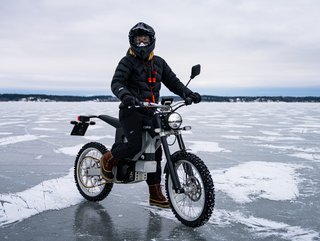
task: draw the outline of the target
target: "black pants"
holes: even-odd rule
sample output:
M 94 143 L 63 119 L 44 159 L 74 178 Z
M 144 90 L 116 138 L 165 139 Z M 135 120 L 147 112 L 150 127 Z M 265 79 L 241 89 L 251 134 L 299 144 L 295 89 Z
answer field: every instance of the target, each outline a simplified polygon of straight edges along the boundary
M 115 158 L 120 160 L 126 158 L 132 158 L 141 150 L 142 144 L 142 134 L 143 128 L 142 130 L 143 124 L 145 119 L 151 118 L 151 115 L 146 112 L 145 113 L 137 111 L 138 110 L 131 108 L 132 109 L 124 108 L 125 109 L 120 109 L 119 114 L 119 120 L 125 135 L 128 141 L 127 143 L 115 143 L 112 148 L 112 153 Z M 147 180 L 147 185 L 159 184 L 161 181 L 161 170 L 162 150 L 160 146 L 155 154 L 155 161 L 157 161 L 157 169 L 155 173 L 148 173 Z

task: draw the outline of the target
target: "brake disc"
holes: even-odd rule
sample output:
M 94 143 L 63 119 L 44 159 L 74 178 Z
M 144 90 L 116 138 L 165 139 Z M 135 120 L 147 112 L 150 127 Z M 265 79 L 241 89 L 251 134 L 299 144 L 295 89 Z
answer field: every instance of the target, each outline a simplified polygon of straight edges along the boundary
M 193 176 L 189 177 L 188 177 L 185 188 L 185 192 L 188 197 L 194 202 L 199 200 L 201 196 L 202 192 L 201 186 L 199 181 L 198 180 L 198 179 Z

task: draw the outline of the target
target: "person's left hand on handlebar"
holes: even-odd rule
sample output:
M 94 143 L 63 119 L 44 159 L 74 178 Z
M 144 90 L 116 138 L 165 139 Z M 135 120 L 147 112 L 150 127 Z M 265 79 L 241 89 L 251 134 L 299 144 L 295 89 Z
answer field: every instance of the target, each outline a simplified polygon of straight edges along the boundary
M 196 92 L 193 92 L 189 94 L 188 97 L 189 98 L 191 99 L 193 103 L 197 104 L 197 103 L 201 102 L 202 99 L 200 94 Z

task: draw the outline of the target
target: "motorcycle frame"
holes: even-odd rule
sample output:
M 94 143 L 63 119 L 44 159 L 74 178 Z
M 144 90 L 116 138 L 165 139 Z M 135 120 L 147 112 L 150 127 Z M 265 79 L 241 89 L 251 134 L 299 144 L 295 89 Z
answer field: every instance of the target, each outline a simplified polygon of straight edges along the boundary
M 168 136 L 174 135 L 177 139 L 180 151 L 187 151 L 182 137 L 181 130 L 183 129 L 172 130 L 166 130 L 162 123 L 161 118 L 161 114 L 164 114 L 166 111 L 158 113 L 155 113 L 154 117 L 156 121 L 157 125 L 154 129 L 158 135 L 152 138 L 147 138 L 144 132 L 141 138 L 145 138 L 144 143 L 145 143 L 142 147 L 141 151 L 132 158 L 133 161 L 138 161 L 139 157 L 143 154 L 150 144 L 154 144 L 156 151 L 159 147 L 156 140 L 160 138 L 163 150 L 165 156 L 167 161 L 165 169 L 165 172 L 169 172 L 172 179 L 173 187 L 176 193 L 183 193 L 184 189 L 182 188 L 176 171 L 172 162 L 170 149 L 167 140 Z M 89 125 L 93 125 L 96 123 L 90 120 L 93 118 L 97 118 L 103 121 L 112 126 L 116 129 L 115 136 L 115 141 L 121 141 L 125 142 L 125 137 L 123 133 L 122 128 L 119 122 L 116 118 L 106 115 L 100 115 L 98 116 L 93 115 L 89 116 L 79 116 L 78 118 L 79 122 L 73 121 L 70 123 L 75 125 L 72 131 L 71 135 L 77 135 L 84 136 Z M 145 132 L 148 132 L 146 129 Z
M 142 138 L 146 139 L 142 142 L 145 143 L 139 153 L 135 155 L 135 157 L 131 160 L 137 161 L 139 157 L 143 154 L 148 147 L 153 144 L 155 145 L 155 150 L 156 150 L 161 146 L 157 144 L 156 140 L 160 138 L 160 139 L 165 157 L 166 157 L 167 163 L 165 170 L 169 172 L 171 176 L 173 185 L 173 187 L 176 193 L 182 193 L 185 191 L 184 190 L 181 186 L 178 176 L 171 159 L 171 154 L 168 142 L 167 141 L 167 137 L 173 135 L 177 138 L 178 144 L 181 152 L 186 150 L 184 142 L 182 137 L 181 130 L 171 130 L 169 131 L 165 130 L 161 123 L 161 117 L 159 113 L 155 113 L 154 119 L 155 117 L 157 125 L 155 129 L 159 131 L 159 136 L 156 136 L 152 138 L 145 138 L 145 133 L 142 133 Z M 120 137 L 120 132 L 123 136 L 122 129 L 117 129 L 116 138 L 118 142 L 120 140 L 124 137 Z M 147 130 L 144 132 L 148 132 Z

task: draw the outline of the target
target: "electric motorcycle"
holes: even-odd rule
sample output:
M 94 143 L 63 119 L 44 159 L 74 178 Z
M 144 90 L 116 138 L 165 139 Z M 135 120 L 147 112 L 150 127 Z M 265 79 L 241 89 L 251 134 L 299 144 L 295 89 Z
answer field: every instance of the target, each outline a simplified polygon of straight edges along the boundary
M 204 224 L 208 221 L 212 214 L 215 202 L 214 185 L 208 168 L 200 158 L 187 150 L 182 137 L 182 132 L 192 129 L 190 126 L 181 127 L 182 121 L 182 117 L 176 110 L 193 102 L 190 100 L 173 102 L 173 98 L 163 98 L 161 104 L 146 102 L 142 102 L 141 105 L 132 108 L 154 108 L 153 117 L 143 125 L 142 142 L 142 147 L 140 152 L 136 154 L 133 158 L 122 160 L 113 169 L 114 178 L 111 182 L 107 182 L 102 178 L 100 168 L 100 158 L 108 150 L 103 144 L 95 142 L 91 142 L 84 145 L 79 151 L 74 164 L 74 175 L 76 185 L 81 195 L 86 199 L 90 201 L 100 201 L 107 197 L 115 184 L 138 183 L 136 182 L 146 181 L 148 173 L 156 172 L 155 152 L 161 145 L 166 159 L 166 164 L 164 168 L 166 194 L 172 210 L 176 218 L 182 223 L 187 226 L 194 227 L 198 227 Z M 77 121 L 70 121 L 74 126 L 70 135 L 75 135 L 84 136 L 89 126 L 95 124 L 94 119 L 99 119 L 115 128 L 115 143 L 121 143 L 127 141 L 118 119 L 107 115 L 92 115 L 88 116 L 79 116 Z M 174 137 L 177 144 L 180 149 L 171 154 L 167 138 L 171 136 Z M 200 73 L 200 65 L 192 66 L 192 70 L 190 80 Z

